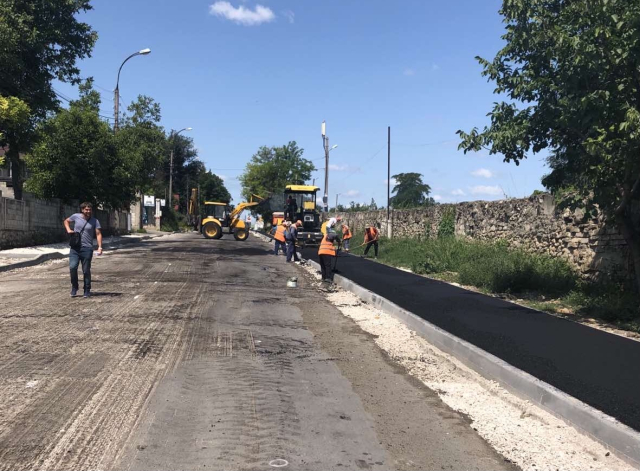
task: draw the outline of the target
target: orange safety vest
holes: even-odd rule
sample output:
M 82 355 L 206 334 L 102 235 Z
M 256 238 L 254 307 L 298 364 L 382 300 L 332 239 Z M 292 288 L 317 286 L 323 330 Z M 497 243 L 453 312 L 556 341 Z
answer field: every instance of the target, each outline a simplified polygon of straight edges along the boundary
M 284 225 L 278 225 L 274 237 L 277 240 L 284 243 L 285 241 L 285 233 L 286 229 Z
M 347 240 L 351 238 L 352 238 L 352 234 L 348 226 L 343 226 L 343 240 Z
M 318 255 L 325 255 L 336 256 L 336 250 L 332 242 L 331 242 L 327 240 L 327 236 L 325 235 L 322 240 L 319 247 Z
M 365 232 L 365 241 L 366 243 L 371 242 L 377 239 L 378 239 L 378 235 L 379 233 L 377 229 L 373 228 L 367 228 Z

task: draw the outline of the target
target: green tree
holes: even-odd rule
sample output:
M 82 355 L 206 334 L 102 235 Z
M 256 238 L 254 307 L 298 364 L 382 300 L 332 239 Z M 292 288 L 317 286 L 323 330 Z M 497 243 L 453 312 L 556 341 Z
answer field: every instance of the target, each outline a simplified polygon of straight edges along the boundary
M 200 201 L 202 202 L 206 201 L 223 202 L 229 202 L 233 199 L 225 186 L 224 182 L 221 178 L 210 171 L 206 172 L 201 174 L 199 178 L 200 192 Z
M 88 201 L 113 208 L 122 208 L 127 206 L 134 196 L 128 177 L 116 148 L 114 136 L 108 124 L 100 120 L 99 113 L 100 98 L 98 93 L 92 90 L 90 82 L 80 87 L 81 95 L 79 100 L 71 102 L 69 110 L 62 110 L 56 115 L 44 121 L 38 129 L 38 140 L 33 149 L 25 158 L 30 170 L 30 176 L 26 183 L 26 188 L 40 198 L 59 198 L 67 202 L 74 200 Z
M 395 208 L 412 208 L 432 204 L 433 200 L 428 197 L 431 190 L 430 186 L 422 182 L 422 174 L 410 172 L 412 173 L 401 173 L 391 177 L 397 181 L 392 191 L 395 195 L 391 197 L 391 205 Z
M 0 86 L 0 96 L 19 98 L 30 108 L 30 120 L 17 126 L 5 128 L 0 145 L 9 145 L 7 156 L 12 164 L 13 187 L 16 199 L 22 199 L 22 190 L 24 175 L 24 165 L 19 155 L 29 149 L 33 142 L 36 123 L 46 117 L 47 113 L 58 108 L 59 103 L 52 85 L 54 79 L 79 83 L 79 72 L 75 61 L 89 56 L 98 36 L 89 25 L 78 21 L 75 15 L 92 9 L 89 0 L 40 0 L 36 2 L 28 0 L 0 0 Z
M 495 92 L 507 96 L 511 101 L 496 103 L 490 113 L 491 124 L 480 132 L 476 127 L 469 132 L 458 131 L 462 141 L 459 147 L 466 152 L 486 148 L 492 154 L 502 154 L 506 162 L 518 163 L 530 153 L 548 152 L 548 164 L 551 170 L 541 183 L 554 192 L 574 195 L 572 200 L 591 209 L 596 205 L 603 211 L 607 222 L 618 226 L 632 252 L 637 282 L 640 289 L 640 233 L 631 209 L 640 199 L 640 3 L 617 0 L 505 0 L 500 11 L 506 24 L 505 45 L 492 61 L 477 58 L 484 69 L 482 73 L 496 84 Z
M 303 158 L 304 149 L 298 147 L 296 141 L 291 141 L 287 145 L 279 147 L 261 147 L 246 166 L 244 173 L 239 178 L 242 188 L 242 197 L 248 200 L 253 193 L 263 197 L 282 194 L 286 185 L 291 184 L 302 184 L 311 178 L 311 174 L 315 169 L 312 162 Z
M 156 179 L 161 171 L 164 159 L 168 152 L 168 143 L 164 130 L 160 124 L 161 114 L 160 105 L 151 98 L 141 95 L 127 107 L 130 114 L 125 117 L 116 135 L 118 153 L 122 158 L 124 165 L 123 172 L 128 181 L 126 186 L 142 192 L 146 192 L 153 189 Z M 164 194 L 162 191 L 156 194 Z
M 14 130 L 19 128 L 28 124 L 30 113 L 30 108 L 25 102 L 15 97 L 5 97 L 0 94 L 0 142 L 2 142 L 4 138 L 4 133 L 8 130 Z M 6 165 L 4 157 L 0 157 L 0 166 Z

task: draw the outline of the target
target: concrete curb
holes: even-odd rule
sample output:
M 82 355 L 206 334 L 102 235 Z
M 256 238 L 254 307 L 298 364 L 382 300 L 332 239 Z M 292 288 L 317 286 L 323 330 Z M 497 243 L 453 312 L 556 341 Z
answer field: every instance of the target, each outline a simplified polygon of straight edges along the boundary
M 50 260 L 67 258 L 68 254 L 57 252 L 52 252 L 43 254 L 35 258 L 3 266 L 0 266 L 0 273 L 17 269 L 35 266 Z M 104 244 L 104 248 L 113 249 L 117 249 L 121 245 L 128 245 L 138 243 L 155 238 L 156 237 L 145 236 L 135 239 L 126 239 L 115 242 Z
M 364 301 L 399 320 L 443 351 L 453 356 L 485 378 L 496 381 L 512 393 L 539 406 L 563 420 L 576 429 L 614 451 L 619 457 L 635 467 L 640 468 L 640 433 L 609 416 L 550 385 L 444 330 L 340 275 L 335 275 L 334 280 L 340 287 L 351 292 Z M 307 260 L 313 267 L 320 271 L 320 266 L 315 261 Z

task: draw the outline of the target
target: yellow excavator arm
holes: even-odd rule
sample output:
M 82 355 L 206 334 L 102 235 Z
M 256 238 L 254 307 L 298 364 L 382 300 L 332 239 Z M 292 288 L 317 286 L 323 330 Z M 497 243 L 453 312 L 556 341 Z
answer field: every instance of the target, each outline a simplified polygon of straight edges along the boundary
M 245 202 L 239 203 L 233 210 L 230 214 L 230 216 L 232 219 L 237 217 L 241 212 L 248 208 L 256 206 L 260 204 L 263 200 L 265 199 L 257 195 L 251 195 L 250 202 Z M 259 201 L 254 201 L 254 198 L 258 200 Z

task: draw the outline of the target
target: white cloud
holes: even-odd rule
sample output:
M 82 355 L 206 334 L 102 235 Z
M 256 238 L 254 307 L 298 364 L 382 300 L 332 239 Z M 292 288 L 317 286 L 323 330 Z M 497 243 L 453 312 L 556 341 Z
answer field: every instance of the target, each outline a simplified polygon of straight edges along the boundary
M 406 68 L 403 72 L 404 75 L 407 76 L 414 76 L 415 74 L 415 70 L 411 68 Z
M 502 195 L 503 193 L 502 189 L 498 186 L 486 186 L 481 185 L 475 186 L 470 188 L 471 193 L 475 195 L 492 195 L 490 196 Z
M 455 196 L 465 196 L 465 192 L 461 189 L 456 189 L 452 191 L 451 194 Z
M 440 68 L 437 64 L 433 63 L 431 69 L 434 71 L 440 70 Z
M 397 185 L 397 180 L 395 178 L 391 178 L 391 185 L 392 187 Z M 384 183 L 385 186 L 388 185 L 389 180 L 385 178 Z
M 487 169 L 481 168 L 471 172 L 471 176 L 472 175 L 476 177 L 480 177 L 487 178 L 487 179 L 495 177 L 495 174 L 491 171 Z
M 356 190 L 350 190 L 345 193 L 345 195 L 349 197 L 356 197 L 360 195 L 360 191 Z
M 356 167 L 344 164 L 344 165 L 333 164 L 329 164 L 329 169 L 333 171 L 347 171 L 356 172 L 361 170 L 361 168 L 360 167 Z
M 431 197 L 436 201 L 440 201 L 444 198 L 440 195 L 436 194 Z
M 255 10 L 248 9 L 243 6 L 233 7 L 228 1 L 218 1 L 211 5 L 209 11 L 211 15 L 221 17 L 245 26 L 250 26 L 259 25 L 266 22 L 270 22 L 275 19 L 275 15 L 272 10 L 261 5 L 256 5 Z
M 218 177 L 224 181 L 227 181 L 228 180 L 228 176 L 224 175 L 218 175 Z
M 295 14 L 293 11 L 289 10 L 286 10 L 281 13 L 288 19 L 288 20 L 291 24 L 295 23 Z

